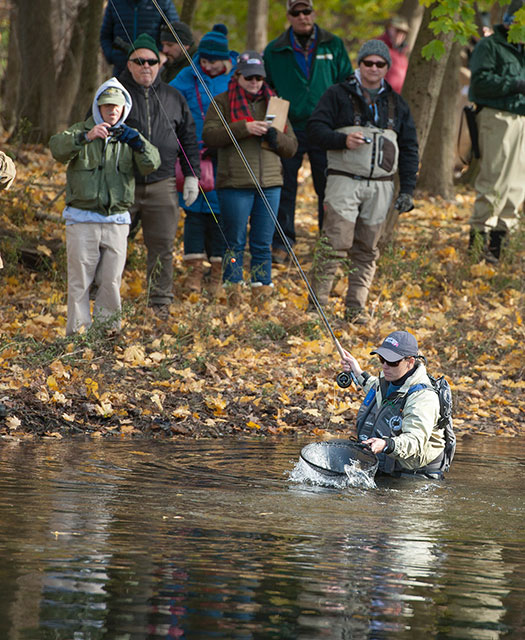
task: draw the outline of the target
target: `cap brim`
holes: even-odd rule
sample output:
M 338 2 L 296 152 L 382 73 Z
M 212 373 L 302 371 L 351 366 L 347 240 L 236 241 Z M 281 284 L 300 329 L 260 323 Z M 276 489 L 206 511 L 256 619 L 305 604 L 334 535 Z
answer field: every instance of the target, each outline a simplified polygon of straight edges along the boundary
M 376 354 L 382 356 L 386 360 L 390 362 L 396 362 L 401 359 L 409 356 L 404 356 L 399 354 L 384 347 L 380 347 L 369 353 Z

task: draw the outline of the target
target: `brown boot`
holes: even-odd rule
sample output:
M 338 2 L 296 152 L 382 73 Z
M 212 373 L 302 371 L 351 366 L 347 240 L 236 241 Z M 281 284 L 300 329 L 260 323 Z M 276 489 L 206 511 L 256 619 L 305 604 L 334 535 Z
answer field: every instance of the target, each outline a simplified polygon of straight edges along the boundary
M 251 286 L 251 298 L 252 304 L 262 304 L 271 297 L 274 289 L 273 285 L 262 285 L 256 284 Z
M 185 259 L 185 263 L 188 269 L 188 274 L 185 281 L 185 288 L 190 291 L 200 292 L 202 287 L 202 281 L 204 273 L 204 266 L 202 258 L 194 258 L 190 259 Z
M 210 278 L 207 287 L 206 286 L 208 292 L 211 296 L 215 296 L 217 293 L 222 283 L 222 276 L 223 272 L 222 267 L 222 258 L 217 259 L 212 257 L 210 260 L 211 264 L 211 269 Z
M 228 283 L 225 287 L 226 291 L 226 295 L 227 301 L 228 306 L 232 308 L 238 307 L 242 301 L 242 291 L 243 287 L 241 283 Z

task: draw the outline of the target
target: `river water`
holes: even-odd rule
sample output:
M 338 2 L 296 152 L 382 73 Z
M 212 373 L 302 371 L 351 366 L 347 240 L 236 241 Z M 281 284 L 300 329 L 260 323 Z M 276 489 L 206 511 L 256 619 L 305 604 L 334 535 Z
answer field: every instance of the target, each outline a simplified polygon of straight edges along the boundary
M 474 639 L 525 638 L 525 535 L 524 531 L 525 445 L 521 440 L 478 437 L 460 442 L 454 465 L 444 483 L 411 482 L 372 489 L 320 487 L 290 479 L 305 440 L 102 441 L 0 442 L 0 640 L 58 639 L 63 640 L 191 638 L 258 639 Z

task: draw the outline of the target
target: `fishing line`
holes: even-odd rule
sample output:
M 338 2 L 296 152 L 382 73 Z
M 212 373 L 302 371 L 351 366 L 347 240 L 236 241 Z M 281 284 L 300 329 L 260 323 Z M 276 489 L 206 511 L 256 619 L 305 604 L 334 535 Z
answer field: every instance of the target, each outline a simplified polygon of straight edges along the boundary
M 258 180 L 231 129 L 212 94 L 205 82 L 197 66 L 161 8 L 157 0 L 151 0 L 169 30 L 177 42 L 208 97 L 233 144 L 252 181 L 273 221 L 283 243 L 307 288 L 309 296 L 325 328 L 333 342 L 341 358 L 344 358 L 344 352 L 305 273 L 268 200 Z M 357 379 L 352 371 L 348 372 L 343 371 L 336 378 L 338 385 L 343 388 L 349 387 L 352 382 L 359 387 Z M 109 0 L 114 8 L 129 39 L 129 34 L 125 28 L 114 4 L 113 0 Z

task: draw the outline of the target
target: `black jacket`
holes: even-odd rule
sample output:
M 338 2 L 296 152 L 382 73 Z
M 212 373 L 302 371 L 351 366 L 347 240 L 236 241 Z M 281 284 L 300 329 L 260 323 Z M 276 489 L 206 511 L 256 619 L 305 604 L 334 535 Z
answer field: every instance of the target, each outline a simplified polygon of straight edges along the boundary
M 399 148 L 399 164 L 400 192 L 412 194 L 415 187 L 419 161 L 417 136 L 415 124 L 406 101 L 385 82 L 385 90 L 376 97 L 377 113 L 377 122 L 373 120 L 371 112 L 363 97 L 359 85 L 354 75 L 347 80 L 333 85 L 324 93 L 308 121 L 307 132 L 309 142 L 326 150 L 337 150 L 346 148 L 346 135 L 335 129 L 354 125 L 354 108 L 351 94 L 355 95 L 360 106 L 362 125 L 375 125 L 381 128 L 387 128 L 389 95 L 393 95 L 395 107 L 394 127 Z
M 147 176 L 136 175 L 137 183 L 151 183 L 175 176 L 175 164 L 179 151 L 178 139 L 184 151 L 180 156 L 183 174 L 188 177 L 193 174 L 185 159 L 185 154 L 197 174 L 200 178 L 200 167 L 199 152 L 194 120 L 186 100 L 178 90 L 161 81 L 158 75 L 151 87 L 146 88 L 136 83 L 127 68 L 120 74 L 119 79 L 131 95 L 133 104 L 131 111 L 125 123 L 141 132 L 160 151 L 161 163 L 159 169 Z

